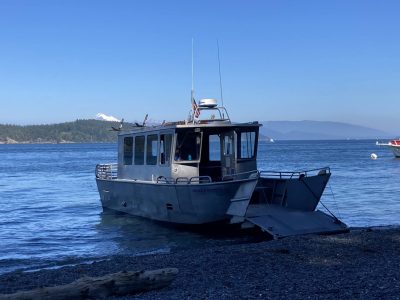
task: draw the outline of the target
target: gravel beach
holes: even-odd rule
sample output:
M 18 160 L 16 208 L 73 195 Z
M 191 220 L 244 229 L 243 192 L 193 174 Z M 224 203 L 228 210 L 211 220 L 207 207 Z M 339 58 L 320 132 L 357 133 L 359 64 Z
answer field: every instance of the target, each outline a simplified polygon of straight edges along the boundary
M 0 293 L 12 293 L 18 290 L 26 290 L 46 286 L 52 286 L 69 283 L 85 275 L 92 276 L 99 276 L 124 270 L 128 271 L 157 269 L 167 267 L 179 268 L 179 274 L 169 287 L 136 295 L 114 298 L 114 299 L 269 299 L 400 299 L 400 228 L 365 228 L 353 229 L 348 233 L 333 235 L 314 235 L 291 237 L 277 240 L 176 251 L 172 253 L 134 257 L 119 256 L 92 263 L 65 267 L 53 270 L 42 270 L 35 272 L 12 272 L 0 276 Z

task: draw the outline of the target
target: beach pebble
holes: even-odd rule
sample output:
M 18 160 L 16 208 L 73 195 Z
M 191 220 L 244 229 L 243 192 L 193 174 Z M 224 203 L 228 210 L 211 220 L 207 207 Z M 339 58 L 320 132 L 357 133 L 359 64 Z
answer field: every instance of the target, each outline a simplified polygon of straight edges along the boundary
M 128 256 L 112 256 L 92 264 L 73 266 L 67 266 L 57 270 L 43 270 L 31 273 L 16 272 L 0 275 L 0 294 L 35 288 L 69 283 L 83 276 L 98 276 L 123 270 L 147 270 L 168 267 L 180 268 L 178 276 L 168 287 L 139 294 L 112 298 L 120 300 L 127 299 L 258 299 L 262 298 L 289 299 L 399 299 L 400 291 L 399 269 L 400 261 L 400 228 L 359 228 L 347 233 L 335 235 L 313 235 L 290 237 L 278 240 L 180 250 L 169 253 L 136 257 Z

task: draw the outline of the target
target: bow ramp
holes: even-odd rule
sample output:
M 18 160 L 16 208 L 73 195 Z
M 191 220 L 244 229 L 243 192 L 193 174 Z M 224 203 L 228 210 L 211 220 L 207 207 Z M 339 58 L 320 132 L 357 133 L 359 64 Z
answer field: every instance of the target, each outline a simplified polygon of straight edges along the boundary
M 308 175 L 315 170 L 300 172 L 273 172 L 265 173 L 261 172 L 261 176 L 253 190 L 252 196 L 250 200 L 244 198 L 241 194 L 244 191 L 238 191 L 236 195 L 231 199 L 231 204 L 227 212 L 231 217 L 231 223 L 242 223 L 242 227 L 250 227 L 257 226 L 271 235 L 276 239 L 288 236 L 310 234 L 328 234 L 339 233 L 348 231 L 348 227 L 333 215 L 329 215 L 316 209 L 326 185 L 330 177 L 330 172 L 329 168 L 325 168 L 318 171 L 316 175 Z
M 347 226 L 336 218 L 328 215 L 319 210 L 315 211 L 301 211 L 282 207 L 275 205 L 250 205 L 246 214 L 246 221 L 259 227 L 273 236 L 275 239 L 288 236 L 309 234 L 316 233 L 322 234 L 335 233 L 339 233 L 347 231 Z

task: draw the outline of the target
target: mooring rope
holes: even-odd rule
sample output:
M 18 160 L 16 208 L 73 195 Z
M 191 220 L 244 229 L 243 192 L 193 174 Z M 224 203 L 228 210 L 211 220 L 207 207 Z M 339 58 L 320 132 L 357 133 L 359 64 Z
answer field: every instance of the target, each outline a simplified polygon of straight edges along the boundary
M 314 192 L 309 186 L 303 179 L 303 177 L 299 177 L 300 181 L 304 183 L 304 184 L 311 193 L 315 198 L 315 199 L 319 200 L 319 204 L 320 202 L 321 204 L 331 215 L 335 220 L 335 222 L 339 223 L 343 223 L 324 205 L 324 204 L 315 194 Z

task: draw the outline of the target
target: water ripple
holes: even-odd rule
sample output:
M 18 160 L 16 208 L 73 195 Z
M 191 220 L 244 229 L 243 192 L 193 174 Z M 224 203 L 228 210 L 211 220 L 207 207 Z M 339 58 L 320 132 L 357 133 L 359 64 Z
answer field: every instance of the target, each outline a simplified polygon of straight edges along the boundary
M 116 161 L 116 146 L 112 144 L 73 144 L 71 145 L 0 145 L 0 273 L 22 268 L 52 267 L 65 264 L 90 260 L 91 258 L 117 254 L 139 255 L 149 253 L 167 252 L 174 248 L 201 247 L 206 243 L 226 243 L 232 240 L 225 235 L 215 236 L 208 233 L 199 233 L 189 230 L 172 228 L 147 220 L 103 211 L 99 199 L 94 178 L 94 168 L 97 163 L 107 163 Z M 394 159 L 388 149 L 375 147 L 374 141 L 278 141 L 274 143 L 260 143 L 258 164 L 261 169 L 293 171 L 331 166 L 332 175 L 329 186 L 324 193 L 322 201 L 349 226 L 400 225 L 400 202 L 397 197 L 400 193 L 400 159 Z M 378 160 L 371 160 L 369 155 L 373 152 L 378 155 Z

